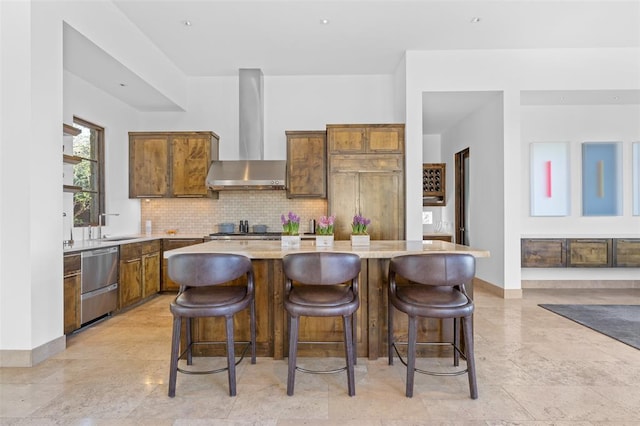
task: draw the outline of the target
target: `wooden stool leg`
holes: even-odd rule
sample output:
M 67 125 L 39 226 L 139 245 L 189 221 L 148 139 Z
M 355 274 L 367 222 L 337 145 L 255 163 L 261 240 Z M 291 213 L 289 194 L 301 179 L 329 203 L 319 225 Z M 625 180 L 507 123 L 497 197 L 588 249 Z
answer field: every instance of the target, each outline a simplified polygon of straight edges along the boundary
M 174 397 L 175 393 L 177 374 L 179 350 L 180 343 L 181 321 L 181 317 L 174 315 L 173 323 L 172 340 L 170 367 L 169 387 L 168 394 L 169 397 Z
M 348 391 L 349 396 L 355 396 L 354 357 L 354 348 L 353 344 L 352 323 L 352 315 L 347 316 L 343 316 L 344 339 L 345 341 L 345 353 L 347 365 Z
M 406 397 L 413 397 L 413 390 L 415 370 L 416 347 L 417 333 L 417 317 L 413 316 L 409 316 L 408 323 L 408 339 L 407 368 L 406 391 Z
M 477 399 L 478 395 L 474 354 L 474 341 L 472 331 L 472 326 L 471 317 L 462 317 L 462 322 L 465 338 L 467 370 L 469 381 L 470 395 L 472 399 Z
M 294 387 L 296 368 L 297 347 L 298 333 L 299 322 L 299 318 L 290 315 L 289 322 L 289 346 L 288 369 L 287 391 L 287 395 L 292 396 L 294 392 Z
M 235 365 L 234 344 L 234 340 L 233 315 L 228 315 L 230 316 L 226 316 L 226 324 L 227 346 L 227 354 L 228 374 L 229 388 L 230 396 L 236 396 L 236 376 Z

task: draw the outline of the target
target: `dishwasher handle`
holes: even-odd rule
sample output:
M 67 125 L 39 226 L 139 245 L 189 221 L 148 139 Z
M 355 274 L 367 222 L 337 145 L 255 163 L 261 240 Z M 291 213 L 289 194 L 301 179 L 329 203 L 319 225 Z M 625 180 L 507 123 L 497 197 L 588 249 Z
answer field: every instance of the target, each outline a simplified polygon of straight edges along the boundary
M 110 247 L 108 248 L 96 249 L 92 250 L 88 250 L 81 252 L 81 256 L 84 258 L 102 255 L 116 253 L 118 252 L 118 247 Z

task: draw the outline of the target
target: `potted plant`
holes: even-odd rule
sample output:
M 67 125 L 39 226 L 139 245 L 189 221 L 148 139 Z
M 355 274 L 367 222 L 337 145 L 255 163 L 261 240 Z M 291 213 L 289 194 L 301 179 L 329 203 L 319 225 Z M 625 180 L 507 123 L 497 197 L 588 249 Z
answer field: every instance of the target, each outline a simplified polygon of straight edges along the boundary
M 333 236 L 334 231 L 335 215 L 329 216 L 322 216 L 318 221 L 316 231 L 316 246 L 333 246 L 334 234 Z
M 371 221 L 371 220 L 364 217 L 360 214 L 356 214 L 353 218 L 353 221 L 351 225 L 352 229 L 352 233 L 350 237 L 352 246 L 368 246 L 370 243 L 370 238 L 367 232 L 367 228 Z
M 281 246 L 289 248 L 296 248 L 300 246 L 300 237 L 299 233 L 300 217 L 294 213 L 290 211 L 286 217 L 283 213 L 281 216 L 281 221 L 283 228 L 283 233 L 281 237 Z

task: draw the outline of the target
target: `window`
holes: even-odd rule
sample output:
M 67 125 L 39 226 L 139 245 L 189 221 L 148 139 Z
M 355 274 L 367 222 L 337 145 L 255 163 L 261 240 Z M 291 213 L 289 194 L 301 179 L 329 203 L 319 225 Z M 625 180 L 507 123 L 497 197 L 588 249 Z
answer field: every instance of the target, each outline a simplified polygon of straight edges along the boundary
M 83 188 L 74 194 L 74 226 L 82 226 L 99 225 L 99 215 L 104 209 L 104 129 L 87 121 L 74 117 L 74 125 L 81 130 L 80 134 L 73 138 L 73 154 L 83 159 L 74 166 L 74 185 Z

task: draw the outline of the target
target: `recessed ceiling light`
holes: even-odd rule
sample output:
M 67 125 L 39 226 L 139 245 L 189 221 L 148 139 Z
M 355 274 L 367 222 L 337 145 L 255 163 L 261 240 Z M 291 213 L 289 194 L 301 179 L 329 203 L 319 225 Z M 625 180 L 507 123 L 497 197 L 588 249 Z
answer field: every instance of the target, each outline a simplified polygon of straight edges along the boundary
M 320 20 L 320 23 L 323 25 L 328 25 L 330 21 L 328 19 L 324 18 Z
M 470 21 L 470 23 L 479 23 L 481 20 L 481 18 L 479 17 L 473 17 Z
M 126 87 L 128 85 L 125 83 L 120 83 L 118 84 L 122 87 Z
M 186 20 L 184 21 L 183 22 L 184 26 L 188 27 L 192 26 L 192 22 L 190 20 Z

